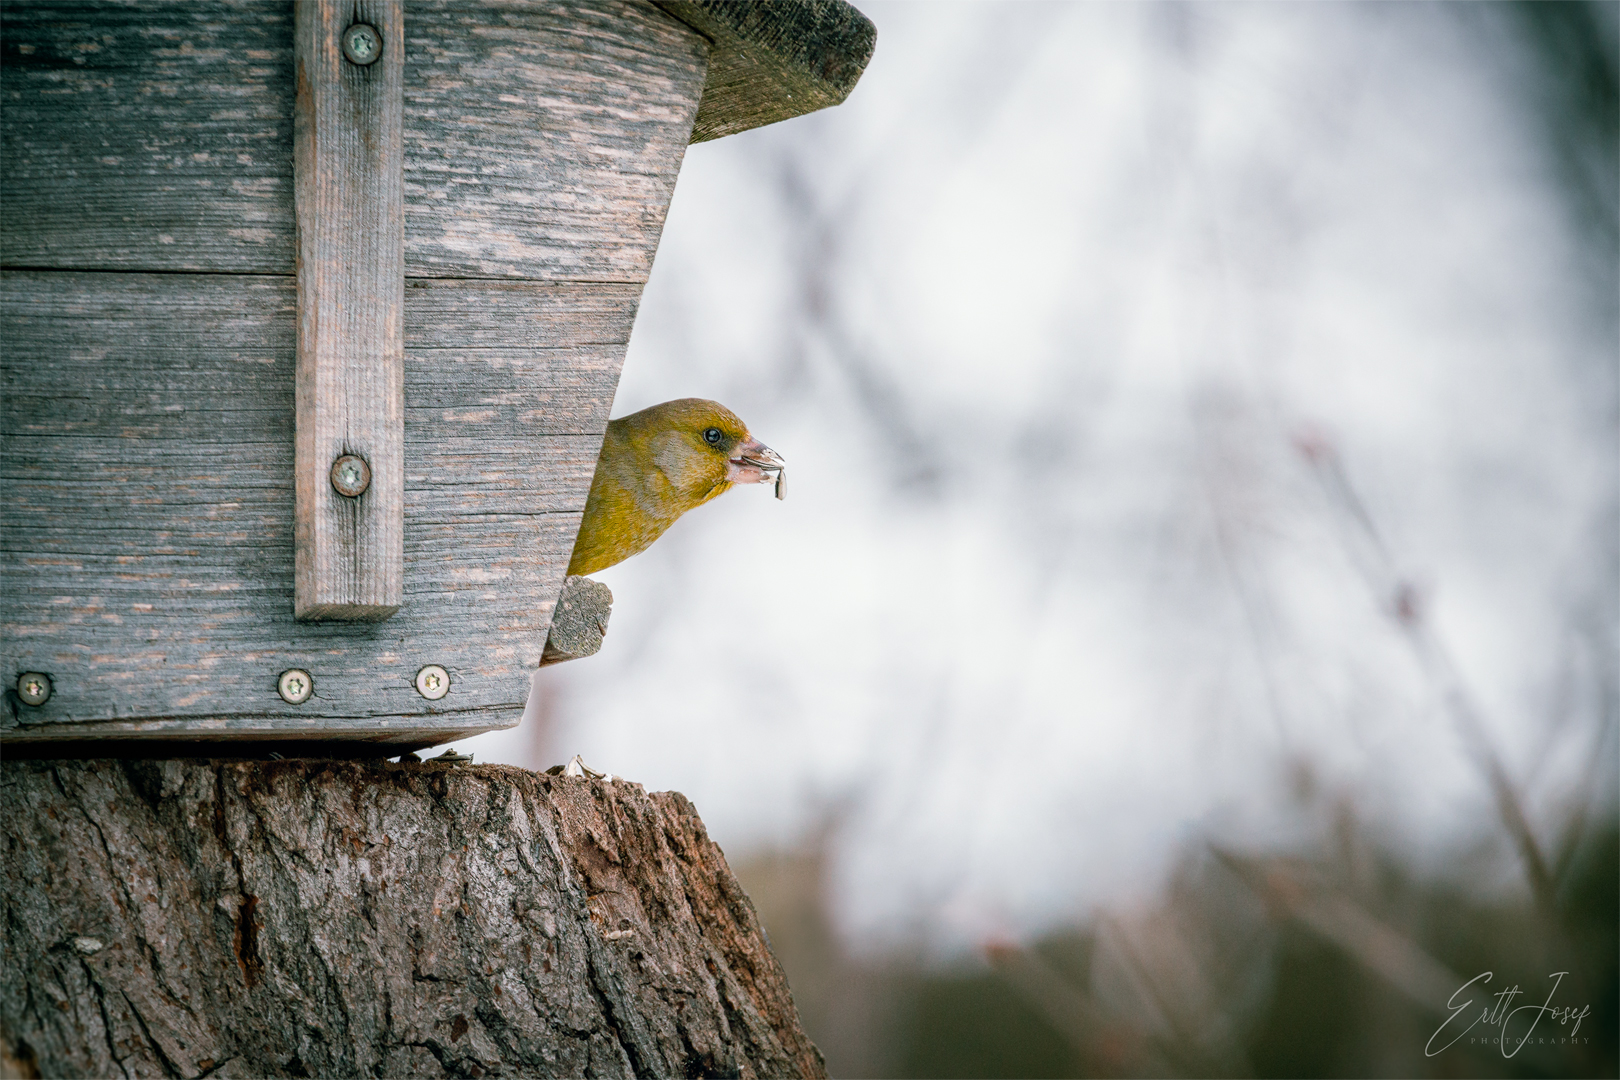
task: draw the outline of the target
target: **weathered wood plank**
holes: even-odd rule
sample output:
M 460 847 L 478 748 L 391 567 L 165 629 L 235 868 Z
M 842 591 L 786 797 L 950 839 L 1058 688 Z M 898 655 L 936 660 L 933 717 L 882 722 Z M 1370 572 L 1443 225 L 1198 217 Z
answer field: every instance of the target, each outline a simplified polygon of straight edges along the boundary
M 709 46 L 700 35 L 647 3 L 500 3 L 481 8 L 452 0 L 418 0 L 409 7 L 406 150 L 408 265 L 411 275 L 512 277 L 645 283 L 701 94 Z
M 520 281 L 407 279 L 406 329 L 414 348 L 504 347 L 516 345 L 558 348 L 592 344 L 624 345 L 624 328 L 634 323 L 642 287 L 634 284 L 594 283 L 594 288 L 582 289 L 570 285 L 552 286 Z
M 608 585 L 583 576 L 574 575 L 566 578 L 562 592 L 555 606 L 541 662 L 543 666 L 594 655 L 601 648 L 611 615 L 612 593 Z
M 0 13 L 0 181 L 8 206 L 0 225 L 0 261 L 6 266 L 292 274 L 294 264 L 292 7 L 251 0 L 196 0 L 170 5 L 90 1 L 3 5 Z M 698 33 L 644 1 L 543 3 L 514 0 L 412 0 L 407 6 L 404 130 L 407 274 L 428 277 L 479 277 L 645 283 L 703 87 L 708 45 Z
M 763 126 L 842 103 L 859 80 L 876 46 L 876 27 L 845 0 L 802 0 L 792 3 L 760 3 L 755 0 L 656 0 L 660 8 L 696 29 L 713 43 L 702 98 L 690 140 L 695 143 Z
M 380 621 L 396 614 L 403 600 L 404 459 L 403 310 L 404 303 L 403 124 L 403 8 L 399 0 L 306 0 L 296 5 L 294 158 L 298 304 L 295 465 L 295 616 L 302 620 Z M 335 469 L 340 458 L 357 459 L 359 483 L 340 491 Z
M 412 739 L 515 723 L 540 656 L 594 467 L 634 311 L 622 287 L 473 281 L 416 283 L 405 300 L 405 608 L 386 624 L 298 624 L 292 615 L 295 291 L 291 277 L 10 272 L 0 275 L 0 338 L 8 343 L 0 370 L 0 474 L 13 508 L 0 521 L 0 637 L 9 670 L 45 670 L 57 679 L 50 703 L 0 716 L 8 742 L 91 732 L 125 736 L 310 737 L 313 728 Z M 299 707 L 280 701 L 274 679 L 290 666 L 313 672 L 317 696 Z M 454 680 L 449 697 L 429 703 L 411 685 L 416 671 L 427 662 L 446 666 Z M 477 311 L 482 327 L 469 336 L 489 343 L 503 323 L 513 328 L 508 346 L 456 345 L 455 311 Z
M 194 276 L 172 290 L 170 277 L 141 274 L 91 274 L 8 271 L 0 274 L 9 283 L 0 313 L 8 334 L 51 336 L 45 363 L 28 369 L 6 363 L 9 393 L 33 387 L 54 398 L 75 393 L 126 399 L 149 390 L 163 393 L 197 386 L 201 403 L 218 391 L 236 392 L 247 402 L 260 390 L 281 384 L 276 365 L 294 346 L 295 290 L 291 276 Z M 475 352 L 493 364 L 524 362 L 537 386 L 616 386 L 616 350 L 622 351 L 636 316 L 640 286 L 607 283 L 587 285 L 513 281 L 409 279 L 406 286 L 405 333 L 411 349 Z M 162 349 L 184 349 L 186 365 L 160 365 L 148 329 L 154 303 L 164 304 L 173 323 L 187 331 L 164 338 Z M 114 353 L 148 358 L 135 364 L 109 361 Z M 42 319 L 52 324 L 49 330 L 33 328 Z M 246 296 L 245 310 L 233 307 Z M 174 401 L 176 411 L 190 406 Z
M 292 198 L 293 4 L 243 0 L 155 4 L 131 0 L 87 0 L 78 2 L 0 4 L 0 183 L 5 193 L 5 213 L 0 218 L 0 259 L 8 266 L 229 270 L 292 273 L 294 259 Z

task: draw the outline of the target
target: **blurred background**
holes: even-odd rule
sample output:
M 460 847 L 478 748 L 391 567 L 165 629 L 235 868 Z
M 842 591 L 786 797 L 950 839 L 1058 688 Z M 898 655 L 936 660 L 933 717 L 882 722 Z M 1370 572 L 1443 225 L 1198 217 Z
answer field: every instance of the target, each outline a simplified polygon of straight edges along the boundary
M 836 1076 L 1305 1075 L 1616 1075 L 1620 648 L 1620 163 L 1616 132 L 1620 4 L 893 4 L 857 0 L 879 28 L 877 54 L 846 105 L 689 150 L 624 369 L 615 416 L 681 395 L 720 399 L 790 461 L 786 502 L 743 488 L 683 519 L 650 551 L 599 575 L 616 597 L 602 653 L 542 672 L 522 726 L 457 745 L 479 758 L 542 768 L 569 759 L 691 797 L 757 905 L 810 1031 Z

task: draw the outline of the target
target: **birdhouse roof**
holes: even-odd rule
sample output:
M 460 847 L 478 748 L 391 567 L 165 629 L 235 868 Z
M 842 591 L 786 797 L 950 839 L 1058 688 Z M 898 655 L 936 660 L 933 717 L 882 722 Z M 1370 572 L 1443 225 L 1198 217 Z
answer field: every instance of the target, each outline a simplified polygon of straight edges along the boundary
M 691 139 L 695 144 L 841 104 L 856 85 L 875 48 L 876 29 L 869 19 L 844 0 L 811 0 L 801 3 L 760 3 L 753 0 L 658 0 L 659 7 L 699 32 L 713 44 L 707 74 Z

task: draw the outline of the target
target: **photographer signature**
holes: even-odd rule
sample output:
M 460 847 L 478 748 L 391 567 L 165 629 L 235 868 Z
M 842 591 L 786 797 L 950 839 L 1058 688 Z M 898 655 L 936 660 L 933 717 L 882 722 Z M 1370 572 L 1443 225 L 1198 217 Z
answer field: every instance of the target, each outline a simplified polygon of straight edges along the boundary
M 1474 1021 L 1437 1049 L 1433 1049 L 1435 1041 L 1448 1031 L 1459 1016 L 1474 1006 L 1474 998 L 1458 1003 L 1457 999 L 1476 984 L 1489 983 L 1494 974 L 1488 971 L 1467 982 L 1453 994 L 1446 1006 L 1450 1014 L 1430 1038 L 1425 1048 L 1425 1056 L 1432 1057 L 1441 1053 L 1479 1025 L 1500 1029 L 1500 1034 L 1485 1041 L 1499 1042 L 1503 1057 L 1511 1058 L 1529 1041 L 1539 1022 L 1544 1019 L 1563 1027 L 1573 1022 L 1573 1027 L 1566 1035 L 1560 1034 L 1552 1037 L 1574 1039 L 1582 1023 L 1590 1014 L 1590 1005 L 1584 1006 L 1577 1011 L 1574 1006 L 1554 1007 L 1551 1001 L 1567 971 L 1547 976 L 1555 982 L 1544 1003 L 1513 1006 L 1513 1000 L 1524 993 L 1517 984 L 1493 994 L 1497 1004 L 1483 1010 Z M 1527 1012 L 1531 1014 L 1520 1021 L 1528 1024 L 1521 1035 L 1510 1036 L 1509 1027 L 1515 1017 Z

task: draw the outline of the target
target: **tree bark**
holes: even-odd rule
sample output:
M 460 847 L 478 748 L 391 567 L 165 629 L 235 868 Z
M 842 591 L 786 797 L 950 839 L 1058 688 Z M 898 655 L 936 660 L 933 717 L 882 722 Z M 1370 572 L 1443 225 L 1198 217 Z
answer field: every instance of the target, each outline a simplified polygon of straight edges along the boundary
M 748 901 L 690 803 L 680 793 L 648 793 L 634 783 L 536 774 L 513 767 L 342 761 L 89 761 L 7 761 L 0 765 L 0 832 L 5 843 L 0 1024 L 7 1073 L 53 1076 L 826 1076 L 821 1056 L 802 1031 L 786 982 Z

